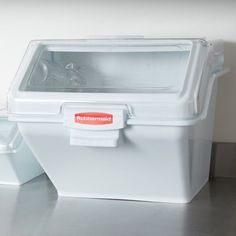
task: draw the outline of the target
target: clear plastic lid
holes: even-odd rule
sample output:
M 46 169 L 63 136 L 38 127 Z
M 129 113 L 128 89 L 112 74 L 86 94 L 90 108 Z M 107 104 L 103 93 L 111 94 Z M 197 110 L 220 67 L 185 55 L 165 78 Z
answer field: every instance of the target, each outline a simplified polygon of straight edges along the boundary
M 177 93 L 181 91 L 184 83 L 191 48 L 191 44 L 181 45 L 160 45 L 155 45 L 126 45 L 120 44 L 105 46 L 81 45 L 70 47 L 64 45 L 50 46 L 42 46 L 38 53 L 36 53 L 28 71 L 20 86 L 21 91 L 49 92 L 94 93 Z

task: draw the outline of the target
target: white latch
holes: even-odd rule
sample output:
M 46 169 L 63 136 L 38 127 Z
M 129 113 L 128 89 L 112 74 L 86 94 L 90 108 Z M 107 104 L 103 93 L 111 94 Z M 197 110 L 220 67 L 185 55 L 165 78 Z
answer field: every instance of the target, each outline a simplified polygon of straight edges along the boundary
M 83 103 L 70 103 L 63 106 L 64 121 L 64 125 L 70 129 L 70 145 L 84 146 L 97 147 L 114 147 L 118 146 L 118 143 L 120 134 L 120 130 L 126 126 L 127 114 L 127 107 L 124 105 L 110 105 Z

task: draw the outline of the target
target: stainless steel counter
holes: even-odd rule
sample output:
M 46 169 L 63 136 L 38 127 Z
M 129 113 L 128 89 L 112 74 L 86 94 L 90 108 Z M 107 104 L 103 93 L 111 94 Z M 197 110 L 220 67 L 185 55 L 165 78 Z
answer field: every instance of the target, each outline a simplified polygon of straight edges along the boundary
M 171 204 L 107 200 L 64 198 L 57 199 L 57 195 L 55 189 L 45 175 L 43 175 L 24 185 L 20 188 L 18 187 L 0 186 L 0 236 L 98 236 L 158 236 L 208 236 L 212 235 L 221 236 L 236 236 L 236 179 L 230 178 L 217 178 L 209 182 L 191 204 Z

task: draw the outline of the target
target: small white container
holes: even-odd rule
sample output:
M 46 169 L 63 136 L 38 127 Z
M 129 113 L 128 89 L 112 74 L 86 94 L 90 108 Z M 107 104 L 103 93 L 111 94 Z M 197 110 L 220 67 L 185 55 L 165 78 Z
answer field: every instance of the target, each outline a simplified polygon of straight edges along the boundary
M 10 120 L 16 121 L 22 134 L 58 191 L 59 196 L 123 199 L 168 202 L 189 202 L 208 180 L 217 85 L 215 80 L 223 74 L 223 45 L 221 41 L 209 42 L 203 39 L 106 39 L 94 40 L 78 40 L 32 41 L 10 90 L 8 100 Z
M 0 184 L 19 185 L 23 184 L 28 181 L 40 175 L 44 172 L 33 155 L 31 151 L 23 140 L 17 128 L 17 124 L 14 122 L 7 121 L 7 117 L 0 117 Z

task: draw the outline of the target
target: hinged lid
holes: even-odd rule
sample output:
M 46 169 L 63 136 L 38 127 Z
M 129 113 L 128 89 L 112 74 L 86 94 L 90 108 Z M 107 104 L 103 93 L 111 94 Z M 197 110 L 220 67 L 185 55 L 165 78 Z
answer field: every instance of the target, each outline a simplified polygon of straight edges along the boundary
M 56 40 L 34 41 L 30 44 L 15 80 L 11 87 L 9 95 L 9 106 L 10 118 L 14 120 L 24 119 L 31 120 L 47 120 L 51 122 L 58 121 L 62 122 L 62 108 L 64 103 L 91 103 L 121 105 L 127 106 L 132 112 L 132 119 L 173 119 L 190 119 L 198 115 L 201 111 L 198 105 L 199 93 L 203 98 L 205 94 L 195 91 L 201 89 L 201 83 L 210 78 L 215 70 L 221 70 L 223 62 L 215 59 L 223 56 L 222 47 L 212 47 L 216 44 L 223 45 L 217 42 L 210 43 L 203 39 L 145 39 L 102 39 L 72 40 Z M 209 63 L 213 64 L 214 69 L 210 68 Z M 204 92 L 208 82 L 204 84 Z

